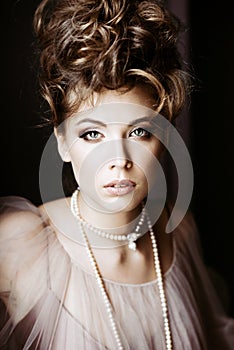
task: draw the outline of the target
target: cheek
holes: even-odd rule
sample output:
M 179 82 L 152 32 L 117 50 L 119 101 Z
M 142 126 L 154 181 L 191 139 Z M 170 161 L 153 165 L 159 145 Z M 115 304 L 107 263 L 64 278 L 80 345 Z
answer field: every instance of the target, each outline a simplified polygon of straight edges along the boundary
M 87 156 L 88 152 L 77 144 L 74 144 L 71 148 L 69 152 L 69 153 L 74 174 L 74 175 L 78 183 L 79 183 L 79 176 L 81 169 L 83 162 L 84 164 L 85 159 Z
M 99 169 L 101 163 L 102 165 L 106 157 L 105 152 L 106 148 L 101 148 L 97 145 L 91 145 L 87 146 L 78 141 L 78 142 L 74 143 L 70 149 L 69 152 L 72 166 L 75 178 L 79 185 L 84 188 L 93 187 L 94 180 Z
M 162 153 L 163 153 L 164 147 L 160 140 L 156 139 L 149 145 L 149 149 L 152 154 L 159 160 Z

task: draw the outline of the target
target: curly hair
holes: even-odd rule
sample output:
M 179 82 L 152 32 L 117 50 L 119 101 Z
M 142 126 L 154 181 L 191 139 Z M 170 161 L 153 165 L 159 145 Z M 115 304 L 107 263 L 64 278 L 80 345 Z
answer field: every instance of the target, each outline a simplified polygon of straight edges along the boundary
M 104 89 L 125 91 L 138 84 L 148 84 L 152 87 L 155 94 L 156 108 L 170 120 L 178 114 L 184 104 L 187 88 L 187 75 L 181 68 L 180 56 L 177 47 L 180 25 L 179 21 L 165 9 L 161 1 L 149 0 L 43 0 L 36 10 L 34 20 L 34 26 L 40 49 L 40 79 L 43 95 L 49 104 L 52 114 L 52 122 L 56 126 L 75 111 L 82 102 L 92 97 L 95 92 L 99 93 Z

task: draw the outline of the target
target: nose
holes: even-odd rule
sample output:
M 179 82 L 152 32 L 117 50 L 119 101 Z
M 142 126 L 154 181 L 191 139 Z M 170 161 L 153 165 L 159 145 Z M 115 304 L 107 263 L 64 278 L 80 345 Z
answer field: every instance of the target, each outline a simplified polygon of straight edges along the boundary
M 128 159 L 124 158 L 116 158 L 112 160 L 111 161 L 109 165 L 109 169 L 118 168 L 125 169 L 123 168 L 127 169 L 130 169 L 132 166 L 132 161 Z
M 129 169 L 131 168 L 133 164 L 130 158 L 125 145 L 124 144 L 123 140 L 117 140 L 109 147 L 113 147 L 113 158 L 110 160 L 109 165 L 109 169 L 118 168 L 124 169 Z

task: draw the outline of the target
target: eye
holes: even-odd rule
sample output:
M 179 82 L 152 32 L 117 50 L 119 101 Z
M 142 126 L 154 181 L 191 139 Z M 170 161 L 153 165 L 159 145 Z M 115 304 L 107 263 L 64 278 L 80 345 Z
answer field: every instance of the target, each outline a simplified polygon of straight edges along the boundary
M 138 128 L 134 130 L 130 133 L 130 136 L 137 137 L 149 137 L 151 135 L 150 132 L 149 132 L 146 130 L 142 128 Z
M 99 140 L 104 136 L 101 133 L 95 130 L 90 130 L 86 132 L 79 136 L 81 138 L 82 138 L 87 141 L 95 141 Z

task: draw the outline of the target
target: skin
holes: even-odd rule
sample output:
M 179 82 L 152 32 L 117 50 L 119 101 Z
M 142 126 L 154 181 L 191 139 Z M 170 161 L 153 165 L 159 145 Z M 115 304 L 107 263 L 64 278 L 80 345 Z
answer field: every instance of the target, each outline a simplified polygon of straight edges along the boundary
M 105 116 L 99 117 L 99 121 L 105 122 L 105 126 L 96 124 L 97 117 L 95 113 L 88 116 L 96 122 L 82 123 L 77 127 L 74 126 L 74 119 L 68 118 L 65 133 L 60 133 L 56 130 L 59 152 L 64 161 L 71 161 L 76 178 L 79 183 L 82 166 L 89 155 L 95 156 L 95 149 L 99 145 L 108 141 L 120 140 L 117 144 L 116 156 L 102 163 L 101 168 L 90 173 L 95 174 L 95 184 L 98 196 L 92 199 L 87 186 L 81 186 L 81 191 L 78 199 L 81 214 L 83 218 L 94 226 L 107 230 L 115 228 L 115 233 L 127 233 L 132 221 L 139 214 L 142 200 L 147 196 L 147 177 L 144 172 L 151 165 L 150 161 L 142 164 L 144 171 L 134 161 L 134 152 L 126 151 L 121 140 L 125 139 L 135 142 L 158 159 L 162 151 L 162 145 L 156 137 L 146 137 L 140 125 L 129 125 L 122 123 L 106 123 Z M 118 282 L 133 283 L 144 283 L 155 279 L 151 241 L 147 233 L 138 240 L 136 252 L 130 251 L 126 245 L 122 245 L 114 249 L 93 249 L 100 269 L 104 277 Z M 153 109 L 155 101 L 149 91 L 139 86 L 123 94 L 116 91 L 105 91 L 101 94 L 94 96 L 94 105 L 99 106 L 112 103 L 130 103 Z M 87 270 L 92 271 L 83 247 L 76 246 L 60 233 L 56 228 L 60 226 L 59 217 L 63 217 L 67 227 L 74 230 L 73 224 L 65 220 L 64 215 L 65 211 L 61 200 L 48 205 L 52 208 L 53 216 L 58 237 L 67 250 L 74 258 L 79 256 L 79 263 Z M 171 264 L 173 255 L 172 248 L 171 236 L 164 233 L 165 226 L 168 218 L 168 213 L 164 209 L 154 228 L 157 232 L 162 268 L 163 272 L 167 271 Z M 103 191 L 103 185 L 114 179 L 128 178 L 136 183 L 133 193 L 118 197 L 116 202 L 120 201 L 109 214 L 104 209 L 113 202 L 113 197 Z M 86 103 L 81 106 L 78 112 L 84 112 L 92 107 Z M 97 198 L 100 198 L 101 206 L 98 202 Z
M 147 194 L 147 179 L 151 174 L 147 172 L 151 165 L 151 159 L 159 157 L 163 149 L 157 138 L 142 138 L 142 130 L 135 131 L 135 126 L 124 123 L 113 123 L 106 127 L 100 140 L 101 144 L 109 141 L 113 142 L 117 140 L 115 156 L 102 163 L 95 176 L 95 186 L 102 205 L 110 206 L 114 198 L 103 192 L 102 180 L 108 181 L 114 177 L 119 177 L 123 176 L 134 180 L 136 184 L 132 193 L 115 198 L 115 201 L 118 205 L 117 210 L 110 213 L 101 212 L 95 197 L 93 201 L 95 205 L 90 205 L 88 187 L 82 186 L 79 201 L 81 215 L 95 226 L 109 229 L 113 228 L 116 233 L 130 232 L 133 226 L 132 221 L 139 214 L 142 200 Z M 106 248 L 94 247 L 93 252 L 102 275 L 106 279 L 122 283 L 135 284 L 141 284 L 156 279 L 150 235 L 146 233 L 137 242 L 137 248 L 136 252 L 129 250 L 127 245 Z M 38 208 L 47 219 L 48 223 L 53 229 L 50 234 L 55 234 L 68 255 L 88 272 L 93 273 L 85 248 L 80 242 L 74 242 L 65 232 L 77 234 L 79 229 L 76 219 L 72 215 L 70 209 L 70 198 L 62 198 L 54 201 L 45 203 Z M 94 154 L 98 144 L 78 138 L 78 141 L 73 143 L 74 130 L 71 126 L 72 119 L 68 119 L 68 124 L 64 135 L 55 130 L 57 136 L 59 152 L 65 161 L 71 161 L 77 180 L 80 179 L 85 159 Z M 17 215 L 8 213 L 1 219 L 1 239 L 8 239 L 11 231 L 22 233 L 22 226 L 24 229 L 24 234 L 18 244 L 24 244 L 33 237 L 38 235 L 43 228 L 41 221 L 37 214 L 26 211 Z M 19 272 L 18 279 L 19 283 L 14 287 L 14 301 L 8 310 L 13 320 L 17 322 L 27 314 L 35 301 L 35 294 L 28 295 L 25 300 L 25 288 L 28 282 L 28 269 L 37 259 L 41 252 L 41 246 L 38 244 L 38 251 L 33 255 L 25 255 L 24 269 Z M 141 87 L 137 87 L 124 94 L 112 91 L 106 91 L 96 97 L 96 104 L 101 105 L 107 103 L 129 103 L 153 109 L 154 101 L 151 94 Z M 173 257 L 172 236 L 165 234 L 165 229 L 168 219 L 168 212 L 164 209 L 153 228 L 156 233 L 162 270 L 163 274 L 171 267 Z M 75 278 L 70 278 L 65 299 L 65 306 L 73 316 L 79 318 L 79 305 L 76 297 L 78 282 Z M 0 276 L 0 286 L 2 293 L 11 290 L 11 282 L 15 277 L 13 273 L 15 261 L 10 254 L 5 260 Z M 39 299 L 41 294 L 47 287 L 47 280 L 42 280 L 36 287 L 36 295 Z M 143 150 L 144 158 L 141 163 L 141 151 L 139 160 L 135 163 L 136 152 L 131 152 L 137 147 Z M 52 273 L 50 277 L 52 290 L 56 291 L 57 281 Z M 134 143 L 135 148 L 125 148 L 126 144 L 122 141 L 127 139 L 130 143 Z M 89 109 L 90 105 L 84 104 L 79 112 Z M 24 307 L 19 314 L 17 306 L 23 302 Z M 95 236 L 96 240 L 101 239 Z
M 79 202 L 83 216 L 87 221 L 92 222 L 97 226 L 103 228 L 103 222 L 106 228 L 124 224 L 130 221 L 140 209 L 142 200 L 147 196 L 149 184 L 153 183 L 152 175 L 155 158 L 159 158 L 162 148 L 160 141 L 148 132 L 151 125 L 149 111 L 142 107 L 152 108 L 154 101 L 142 88 L 137 87 L 124 94 L 113 91 L 107 91 L 98 98 L 98 106 L 104 106 L 100 112 L 95 111 L 85 115 L 77 115 L 65 121 L 65 134 L 57 134 L 60 153 L 65 161 L 71 161 L 76 179 L 80 187 Z M 117 180 L 129 180 L 135 184 L 133 193 L 122 196 L 109 195 L 107 184 Z M 91 106 L 83 105 L 80 112 L 89 110 Z M 113 109 L 118 110 L 112 119 L 109 113 L 113 113 Z M 85 183 L 81 176 L 81 171 L 85 172 Z M 92 190 L 88 191 L 94 182 Z M 109 211 L 104 209 L 113 208 Z M 144 120 L 139 118 L 145 116 Z M 129 106 L 125 104 L 133 104 Z

